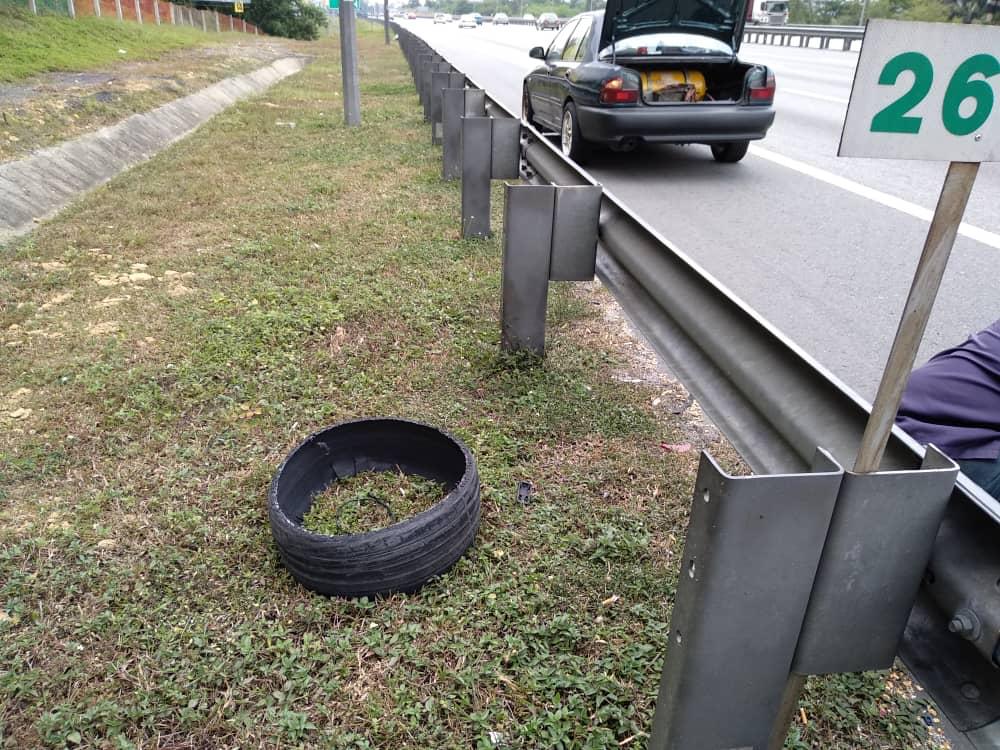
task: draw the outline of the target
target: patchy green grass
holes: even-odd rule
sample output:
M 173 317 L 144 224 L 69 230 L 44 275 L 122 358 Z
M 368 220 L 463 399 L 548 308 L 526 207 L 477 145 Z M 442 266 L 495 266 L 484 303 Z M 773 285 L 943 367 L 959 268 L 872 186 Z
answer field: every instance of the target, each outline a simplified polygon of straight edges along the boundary
M 119 21 L 109 18 L 82 17 L 75 19 L 46 15 L 35 16 L 28 12 L 0 6 L 0 82 L 14 82 L 39 73 L 57 71 L 82 71 L 103 66 L 122 59 L 121 49 L 125 49 L 129 60 L 152 59 L 170 50 L 219 41 L 220 36 L 187 27 L 164 25 L 158 26 Z M 233 39 L 236 34 L 228 33 L 223 36 Z
M 361 128 L 344 129 L 335 42 L 316 43 L 317 62 L 267 93 L 227 111 L 163 155 L 112 181 L 0 255 L 0 747 L 130 747 L 491 748 L 493 732 L 510 748 L 644 748 L 658 685 L 697 455 L 659 447 L 697 439 L 663 399 L 664 388 L 629 376 L 633 363 L 602 331 L 601 292 L 552 285 L 546 360 L 531 362 L 499 355 L 500 242 L 459 239 L 460 188 L 440 181 L 440 155 L 430 138 L 399 51 L 362 32 L 360 66 L 366 84 Z M 459 435 L 477 458 L 482 479 L 483 521 L 476 543 L 450 572 L 418 593 L 376 601 L 327 599 L 302 590 L 283 569 L 269 534 L 265 500 L 269 477 L 302 436 L 340 419 L 395 414 L 439 425 Z M 858 687 L 816 680 L 801 741 L 812 748 L 926 747 L 916 704 L 884 697 L 881 677 L 870 676 Z M 535 487 L 527 506 L 515 497 L 520 479 Z M 719 441 L 707 447 L 734 463 L 730 447 Z
M 390 471 L 369 471 L 338 479 L 313 497 L 309 510 L 303 515 L 302 526 L 312 532 L 329 535 L 351 534 L 377 530 L 411 517 L 432 507 L 446 495 L 444 484 L 420 476 Z
M 229 34 L 212 37 L 213 42 L 164 52 L 157 59 L 141 62 L 118 63 L 83 76 L 59 75 L 42 77 L 14 90 L 0 102 L 0 162 L 21 157 L 33 151 L 120 121 L 130 115 L 148 111 L 167 102 L 195 92 L 217 81 L 262 67 L 276 58 L 288 55 L 299 46 L 295 43 L 277 42 L 270 38 Z

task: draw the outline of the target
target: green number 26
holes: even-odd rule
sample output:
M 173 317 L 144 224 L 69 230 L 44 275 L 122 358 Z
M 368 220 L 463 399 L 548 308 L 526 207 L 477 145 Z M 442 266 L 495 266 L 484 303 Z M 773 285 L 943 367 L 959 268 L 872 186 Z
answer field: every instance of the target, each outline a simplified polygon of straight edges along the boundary
M 955 136 L 968 135 L 980 127 L 990 116 L 994 103 L 994 93 L 988 79 L 1000 73 L 1000 61 L 991 54 L 977 54 L 967 59 L 957 67 L 946 89 L 942 107 L 942 120 L 946 129 Z M 932 62 L 920 52 L 904 52 L 890 59 L 883 68 L 878 80 L 879 85 L 894 85 L 902 71 L 911 71 L 914 75 L 913 85 L 905 94 L 877 113 L 872 119 L 870 131 L 878 132 L 917 134 L 921 127 L 923 118 L 907 114 L 926 97 L 931 88 L 934 75 Z M 974 99 L 976 104 L 974 111 L 965 117 L 960 114 L 960 105 L 968 98 Z M 971 80 L 978 73 L 983 79 Z

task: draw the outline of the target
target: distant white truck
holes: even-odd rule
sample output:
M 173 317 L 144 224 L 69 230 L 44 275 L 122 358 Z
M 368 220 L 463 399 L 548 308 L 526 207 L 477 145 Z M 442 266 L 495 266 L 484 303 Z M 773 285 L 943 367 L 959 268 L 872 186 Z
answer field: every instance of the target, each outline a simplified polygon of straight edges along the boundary
M 751 0 L 748 4 L 748 21 L 755 24 L 784 25 L 788 23 L 789 7 L 787 0 Z

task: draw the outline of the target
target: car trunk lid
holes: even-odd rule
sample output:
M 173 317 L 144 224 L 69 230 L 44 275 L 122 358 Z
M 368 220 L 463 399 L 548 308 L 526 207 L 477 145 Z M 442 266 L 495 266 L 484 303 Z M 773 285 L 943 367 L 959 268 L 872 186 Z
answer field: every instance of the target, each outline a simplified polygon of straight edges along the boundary
M 603 19 L 599 50 L 611 45 L 614 41 L 639 34 L 671 32 L 702 35 L 719 40 L 730 46 L 734 54 L 739 48 L 745 22 L 746 0 L 608 0 Z

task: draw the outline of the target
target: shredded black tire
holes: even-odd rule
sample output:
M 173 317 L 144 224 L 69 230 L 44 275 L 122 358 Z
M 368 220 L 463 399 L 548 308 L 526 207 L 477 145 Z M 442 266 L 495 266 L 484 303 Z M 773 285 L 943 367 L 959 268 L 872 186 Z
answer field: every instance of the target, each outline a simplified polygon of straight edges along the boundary
M 387 418 L 346 421 L 311 435 L 291 452 L 275 473 L 268 496 L 270 525 L 281 559 L 294 578 L 308 588 L 321 594 L 356 598 L 415 591 L 434 577 L 443 574 L 461 557 L 474 540 L 481 516 L 479 476 L 473 456 L 460 441 L 443 431 L 414 421 Z M 336 480 L 362 472 L 390 470 L 419 475 L 442 483 L 448 490 L 446 497 L 427 510 L 383 529 L 363 533 L 331 536 L 310 532 L 301 525 L 314 497 Z

